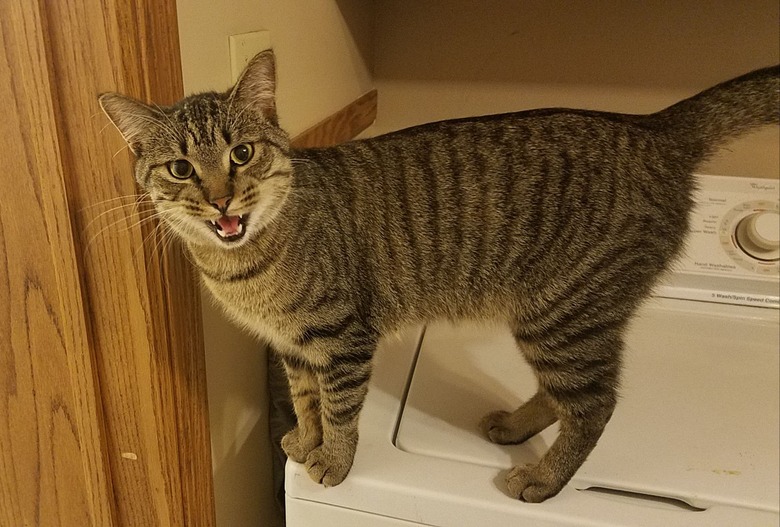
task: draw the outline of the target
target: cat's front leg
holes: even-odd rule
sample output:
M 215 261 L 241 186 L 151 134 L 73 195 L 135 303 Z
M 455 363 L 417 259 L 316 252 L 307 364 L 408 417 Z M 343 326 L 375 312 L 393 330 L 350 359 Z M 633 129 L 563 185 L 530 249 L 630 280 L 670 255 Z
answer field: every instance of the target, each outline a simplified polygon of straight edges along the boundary
M 322 423 L 322 444 L 309 453 L 305 463 L 308 474 L 313 480 L 326 486 L 335 486 L 343 481 L 351 469 L 358 441 L 358 417 L 366 396 L 377 339 L 367 331 L 351 331 L 341 339 L 328 343 L 330 359 L 327 367 L 317 371 L 320 388 L 320 408 Z
M 320 445 L 322 441 L 322 429 L 320 411 L 320 392 L 319 381 L 313 369 L 305 363 L 287 357 L 282 359 L 290 387 L 291 396 L 298 424 L 282 438 L 281 445 L 286 455 L 291 459 L 304 464 L 310 452 Z

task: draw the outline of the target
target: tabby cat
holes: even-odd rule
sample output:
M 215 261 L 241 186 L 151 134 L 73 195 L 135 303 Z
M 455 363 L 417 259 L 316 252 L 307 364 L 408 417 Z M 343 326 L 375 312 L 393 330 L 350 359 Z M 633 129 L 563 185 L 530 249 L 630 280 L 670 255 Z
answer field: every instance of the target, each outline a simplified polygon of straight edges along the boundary
M 289 379 L 298 425 L 281 440 L 288 457 L 304 465 L 312 479 L 327 486 L 340 484 L 351 468 L 358 440 L 358 416 L 365 397 L 378 339 L 404 325 L 440 319 L 491 319 L 507 324 L 538 380 L 538 392 L 519 409 L 488 414 L 480 424 L 490 442 L 518 444 L 559 420 L 559 437 L 537 464 L 514 467 L 505 478 L 512 497 L 538 503 L 560 492 L 594 448 L 616 406 L 625 326 L 680 250 L 687 232 L 695 182 L 692 172 L 728 138 L 779 119 L 779 67 L 763 69 L 722 84 L 652 115 L 629 115 L 565 109 L 546 109 L 437 122 L 328 148 L 294 149 L 278 124 L 275 102 L 275 62 L 271 51 L 255 56 L 231 91 L 191 95 L 171 107 L 157 108 L 117 94 L 103 94 L 99 103 L 136 155 L 135 175 L 166 224 L 182 238 L 207 287 L 233 319 L 272 344 L 281 357 Z

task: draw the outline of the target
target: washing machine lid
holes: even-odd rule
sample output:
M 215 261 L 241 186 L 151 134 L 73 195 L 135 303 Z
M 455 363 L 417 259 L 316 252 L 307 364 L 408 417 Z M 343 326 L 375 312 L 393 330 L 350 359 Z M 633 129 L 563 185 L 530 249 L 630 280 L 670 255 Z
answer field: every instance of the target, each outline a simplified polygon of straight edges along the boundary
M 634 322 L 628 334 L 624 377 L 619 404 L 597 447 L 570 483 L 568 487 L 619 498 L 648 499 L 671 505 L 698 511 L 724 506 L 740 510 L 772 512 L 776 524 L 780 497 L 780 467 L 779 338 L 777 310 L 654 299 Z M 537 462 L 557 436 L 557 424 L 521 445 L 499 446 L 485 441 L 477 426 L 482 415 L 497 409 L 511 410 L 532 396 L 537 386 L 530 368 L 525 364 L 506 328 L 437 324 L 426 329 L 412 373 L 394 444 L 402 451 L 420 456 L 490 467 L 498 475 L 513 465 Z

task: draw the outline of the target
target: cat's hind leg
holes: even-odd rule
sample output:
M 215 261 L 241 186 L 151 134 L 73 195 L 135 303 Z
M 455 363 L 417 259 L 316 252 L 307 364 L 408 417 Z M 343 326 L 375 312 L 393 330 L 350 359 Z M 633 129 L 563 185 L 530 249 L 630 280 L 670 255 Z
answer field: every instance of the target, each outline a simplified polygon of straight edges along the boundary
M 558 420 L 553 405 L 545 391 L 540 390 L 529 400 L 513 412 L 503 411 L 491 412 L 483 418 L 480 424 L 481 429 L 491 442 L 499 444 L 519 444 L 540 432 Z
M 616 323 L 601 326 L 584 324 L 580 327 L 559 328 L 556 332 L 536 334 L 518 329 L 516 336 L 525 357 L 534 370 L 539 383 L 539 393 L 510 417 L 505 417 L 503 421 L 515 424 L 513 417 L 521 418 L 524 412 L 531 416 L 531 424 L 513 426 L 511 435 L 518 439 L 544 424 L 542 417 L 553 419 L 547 412 L 550 408 L 560 422 L 559 436 L 537 464 L 513 467 L 506 477 L 507 488 L 512 496 L 527 502 L 540 502 L 557 494 L 579 469 L 595 446 L 612 414 L 616 404 L 622 349 L 622 324 Z

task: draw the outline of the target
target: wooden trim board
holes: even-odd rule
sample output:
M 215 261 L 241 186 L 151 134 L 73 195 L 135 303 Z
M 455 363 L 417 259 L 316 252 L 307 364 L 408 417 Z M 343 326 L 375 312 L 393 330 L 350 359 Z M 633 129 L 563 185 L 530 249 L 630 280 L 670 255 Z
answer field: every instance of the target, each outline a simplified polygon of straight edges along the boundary
M 376 120 L 377 110 L 377 89 L 368 92 L 340 110 L 295 137 L 292 141 L 293 148 L 308 148 L 330 146 L 353 139 Z

